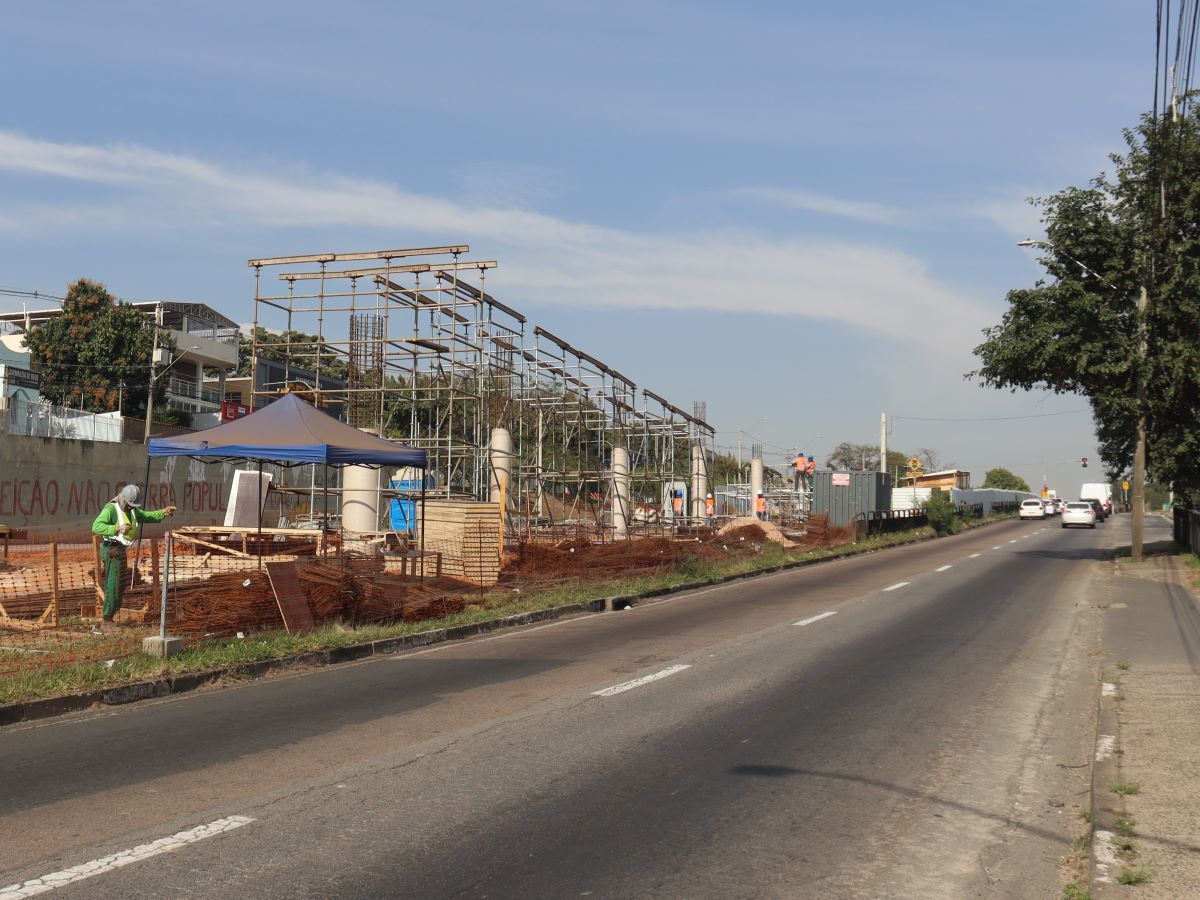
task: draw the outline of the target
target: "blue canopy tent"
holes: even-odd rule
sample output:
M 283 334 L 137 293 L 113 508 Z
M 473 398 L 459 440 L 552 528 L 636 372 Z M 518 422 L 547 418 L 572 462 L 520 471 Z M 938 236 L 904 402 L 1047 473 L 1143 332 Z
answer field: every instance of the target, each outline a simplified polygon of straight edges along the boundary
M 376 465 L 426 467 L 426 452 L 372 435 L 339 421 L 292 394 L 287 394 L 279 400 L 243 418 L 206 430 L 185 435 L 151 439 L 149 443 L 149 456 L 186 456 L 216 461 L 244 459 L 291 464 L 318 463 L 328 465 Z
M 349 465 L 427 467 L 426 452 L 372 435 L 339 421 L 292 394 L 287 394 L 279 400 L 241 419 L 191 434 L 150 439 L 148 456 L 186 456 L 206 461 L 253 460 L 259 462 L 259 513 L 260 547 L 262 520 L 261 473 L 263 461 L 289 465 L 316 464 L 339 466 Z M 328 513 L 328 490 L 326 486 L 326 517 Z

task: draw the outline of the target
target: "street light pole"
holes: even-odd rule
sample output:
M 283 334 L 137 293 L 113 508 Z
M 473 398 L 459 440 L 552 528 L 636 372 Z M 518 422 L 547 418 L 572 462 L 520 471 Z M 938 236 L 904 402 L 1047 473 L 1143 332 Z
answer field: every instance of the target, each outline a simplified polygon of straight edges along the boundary
M 1136 400 L 1138 409 L 1137 434 L 1133 463 L 1131 494 L 1132 509 L 1131 528 L 1131 559 L 1137 563 L 1143 560 L 1143 537 L 1145 506 L 1145 467 L 1146 445 L 1145 384 L 1145 367 L 1147 352 L 1147 332 L 1146 313 L 1149 302 L 1148 292 L 1144 284 L 1140 290 L 1137 308 L 1138 316 L 1138 366 L 1136 390 Z
M 144 444 L 148 444 L 150 437 L 156 377 L 155 371 L 158 352 L 158 341 L 162 307 L 160 303 L 155 309 L 153 342 L 148 393 L 145 417 Z

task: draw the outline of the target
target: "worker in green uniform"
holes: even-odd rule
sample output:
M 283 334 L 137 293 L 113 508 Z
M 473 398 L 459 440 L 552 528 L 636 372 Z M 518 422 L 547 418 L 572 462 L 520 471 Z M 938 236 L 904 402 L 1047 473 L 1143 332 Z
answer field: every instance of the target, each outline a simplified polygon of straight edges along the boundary
M 126 549 L 137 537 L 139 525 L 144 522 L 159 522 L 175 513 L 176 506 L 169 506 L 161 510 L 153 511 L 141 509 L 140 489 L 137 485 L 129 484 L 121 488 L 117 495 L 103 507 L 93 524 L 92 531 L 103 538 L 102 555 L 105 562 L 105 600 L 103 610 L 103 621 L 112 622 L 115 614 L 121 607 L 125 589 Z

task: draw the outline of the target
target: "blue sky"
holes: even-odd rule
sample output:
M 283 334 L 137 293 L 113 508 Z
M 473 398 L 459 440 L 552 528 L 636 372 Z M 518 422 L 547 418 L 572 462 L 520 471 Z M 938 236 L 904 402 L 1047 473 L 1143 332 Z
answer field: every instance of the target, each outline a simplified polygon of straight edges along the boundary
M 80 275 L 96 278 L 127 299 L 174 298 L 206 302 L 241 322 L 251 317 L 250 256 L 469 243 L 472 258 L 500 260 L 487 285 L 497 297 L 680 406 L 704 399 L 722 447 L 736 447 L 738 429 L 751 429 L 778 461 L 793 446 L 824 456 L 838 441 L 874 442 L 881 410 L 900 416 L 981 420 L 1082 410 L 1079 397 L 987 391 L 965 380 L 982 327 L 1000 320 L 1006 291 L 1038 278 L 1037 258 L 1014 242 L 1039 233 L 1037 215 L 1023 200 L 1087 181 L 1103 169 L 1153 95 L 1154 7 L 1111 0 L 1007 3 L 486 3 L 119 2 L 27 4 L 7 10 L 1 71 L 11 88 L 0 114 L 0 287 L 58 292 Z M 1095 452 L 1090 414 L 1076 412 L 1038 419 L 939 422 L 898 419 L 890 441 L 897 449 L 936 448 L 944 459 L 977 473 L 1002 464 L 1037 482 L 1044 467 Z M 1051 470 L 1070 493 L 1085 473 L 1065 463 Z

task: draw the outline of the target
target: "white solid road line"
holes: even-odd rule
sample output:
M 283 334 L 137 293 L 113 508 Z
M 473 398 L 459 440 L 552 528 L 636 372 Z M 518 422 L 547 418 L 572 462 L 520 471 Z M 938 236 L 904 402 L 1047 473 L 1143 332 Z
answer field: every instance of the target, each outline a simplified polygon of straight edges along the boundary
M 22 883 L 0 888 L 0 900 L 15 900 L 34 896 L 147 859 L 159 854 L 176 850 L 186 845 L 230 831 L 253 822 L 253 818 L 237 815 L 221 819 L 145 844 Z
M 609 687 L 599 691 L 593 692 L 593 696 L 605 697 L 612 696 L 661 679 L 692 667 L 686 664 L 679 664 L 655 673 Z
M 982 555 L 979 553 L 972 553 L 968 558 L 972 559 L 980 557 Z
M 892 591 L 902 587 L 911 584 L 907 581 L 902 581 L 889 586 L 881 590 L 887 592 Z
M 953 565 L 947 564 L 935 569 L 935 572 L 942 572 L 950 569 Z
M 827 611 L 793 623 L 796 626 L 806 626 L 829 617 L 836 615 L 838 611 Z

